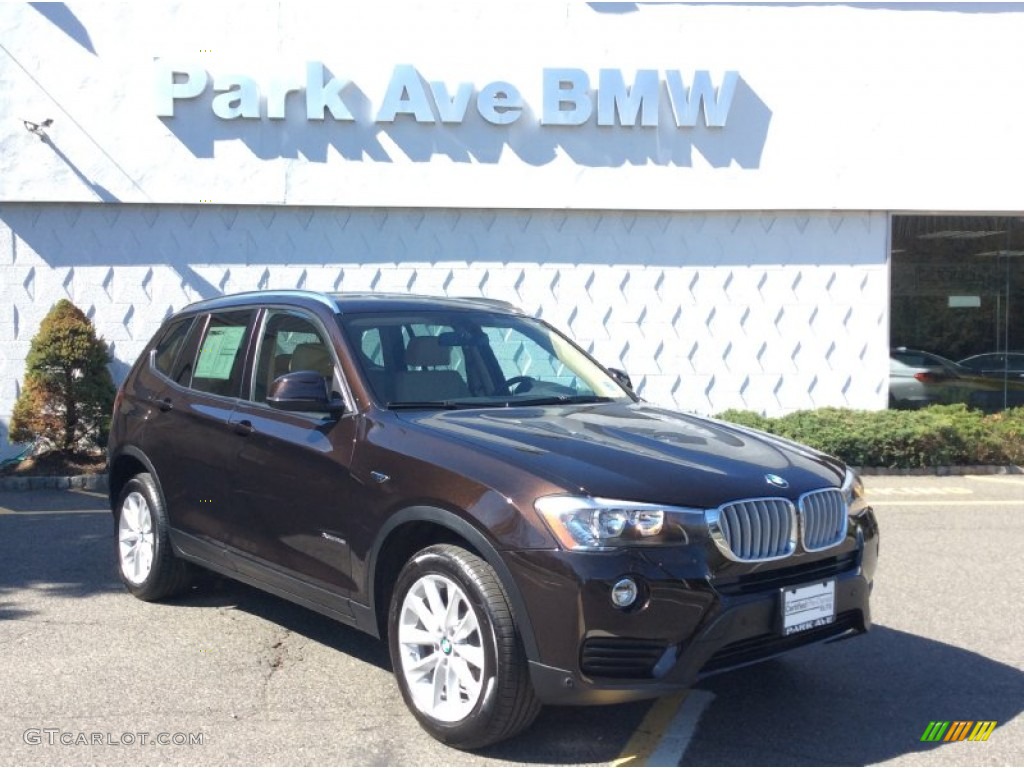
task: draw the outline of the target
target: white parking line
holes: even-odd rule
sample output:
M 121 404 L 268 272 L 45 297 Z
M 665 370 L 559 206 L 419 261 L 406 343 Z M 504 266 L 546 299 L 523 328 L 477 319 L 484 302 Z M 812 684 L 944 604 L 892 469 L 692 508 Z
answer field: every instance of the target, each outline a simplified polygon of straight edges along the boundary
M 951 495 L 955 496 L 964 495 L 971 495 L 975 492 L 968 488 L 959 486 L 947 487 L 885 486 L 881 487 L 869 487 L 867 492 L 870 499 L 879 496 L 916 496 Z
M 84 489 L 80 488 L 72 488 L 74 489 L 69 489 L 71 493 L 75 493 L 81 495 L 83 495 L 106 500 L 109 496 L 105 493 L 97 492 Z
M 1024 498 L 1017 500 L 988 500 L 980 499 L 959 501 L 926 499 L 892 501 L 888 500 L 877 500 L 873 505 L 883 509 L 896 506 L 958 507 L 956 506 L 971 507 L 1012 506 L 1024 506 Z
M 701 690 L 693 690 L 687 697 L 671 722 L 657 747 L 645 763 L 650 766 L 678 766 L 694 735 L 700 718 L 704 711 L 711 703 L 715 694 Z
M 1020 476 L 972 476 L 970 480 L 975 481 L 1000 484 L 1024 486 L 1024 477 Z
M 708 691 L 695 689 L 685 693 L 661 698 L 653 704 L 620 754 L 611 764 L 615 766 L 678 766 L 694 735 L 701 715 L 715 697 Z
M 111 512 L 106 509 L 79 509 L 57 510 L 16 510 L 0 507 L 0 515 L 19 515 L 23 516 L 34 515 L 55 515 L 78 514 L 108 514 Z

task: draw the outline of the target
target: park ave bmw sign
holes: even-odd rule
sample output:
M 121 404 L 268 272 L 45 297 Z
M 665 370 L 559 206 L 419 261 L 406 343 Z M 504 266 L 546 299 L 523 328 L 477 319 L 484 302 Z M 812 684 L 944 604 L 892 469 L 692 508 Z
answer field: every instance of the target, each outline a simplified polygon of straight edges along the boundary
M 494 80 L 478 88 L 473 82 L 461 82 L 453 87 L 441 81 L 428 81 L 412 64 L 396 65 L 383 93 L 367 109 L 359 97 L 362 93 L 350 79 L 330 74 L 321 62 L 306 62 L 304 78 L 278 79 L 262 82 L 243 74 L 213 74 L 200 65 L 184 65 L 158 59 L 155 68 L 156 115 L 174 119 L 177 107 L 184 102 L 207 102 L 215 117 L 225 120 L 280 120 L 300 116 L 312 121 L 393 123 L 404 118 L 420 124 L 461 124 L 472 109 L 486 122 L 498 126 L 512 125 L 528 114 L 538 114 L 540 126 L 580 126 L 596 120 L 597 126 L 659 127 L 659 121 L 670 112 L 675 128 L 694 128 L 701 122 L 709 128 L 725 128 L 739 76 L 736 71 L 725 71 L 716 83 L 708 71 L 698 70 L 686 75 L 678 70 L 639 69 L 630 83 L 619 69 L 600 69 L 595 79 L 584 70 L 572 68 L 544 68 L 541 74 L 542 105 L 530 107 L 514 83 Z M 660 109 L 666 99 L 669 110 Z

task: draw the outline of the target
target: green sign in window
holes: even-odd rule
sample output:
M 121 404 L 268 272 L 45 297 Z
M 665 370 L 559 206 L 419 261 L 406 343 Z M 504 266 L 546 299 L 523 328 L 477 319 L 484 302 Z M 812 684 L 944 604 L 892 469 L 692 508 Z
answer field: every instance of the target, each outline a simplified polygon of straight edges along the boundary
M 222 380 L 228 380 L 231 376 L 232 370 L 246 330 L 244 326 L 224 326 L 210 328 L 205 339 L 200 353 L 195 372 L 195 377 Z

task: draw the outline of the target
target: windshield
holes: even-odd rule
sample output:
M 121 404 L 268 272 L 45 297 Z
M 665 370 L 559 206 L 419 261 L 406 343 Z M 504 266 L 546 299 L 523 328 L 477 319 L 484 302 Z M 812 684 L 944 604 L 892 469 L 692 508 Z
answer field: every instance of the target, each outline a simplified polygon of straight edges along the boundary
M 362 313 L 337 316 L 364 377 L 379 402 L 391 408 L 453 408 L 597 402 L 634 399 L 622 387 L 581 350 L 546 324 L 531 318 L 477 310 L 452 310 Z

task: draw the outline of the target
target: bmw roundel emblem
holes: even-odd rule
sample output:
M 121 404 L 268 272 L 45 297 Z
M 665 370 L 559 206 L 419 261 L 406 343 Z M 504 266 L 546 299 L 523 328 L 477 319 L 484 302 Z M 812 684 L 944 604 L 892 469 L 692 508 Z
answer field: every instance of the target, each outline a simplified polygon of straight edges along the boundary
M 765 475 L 766 481 L 771 485 L 781 489 L 784 489 L 790 487 L 788 481 L 778 475 L 769 473 Z

